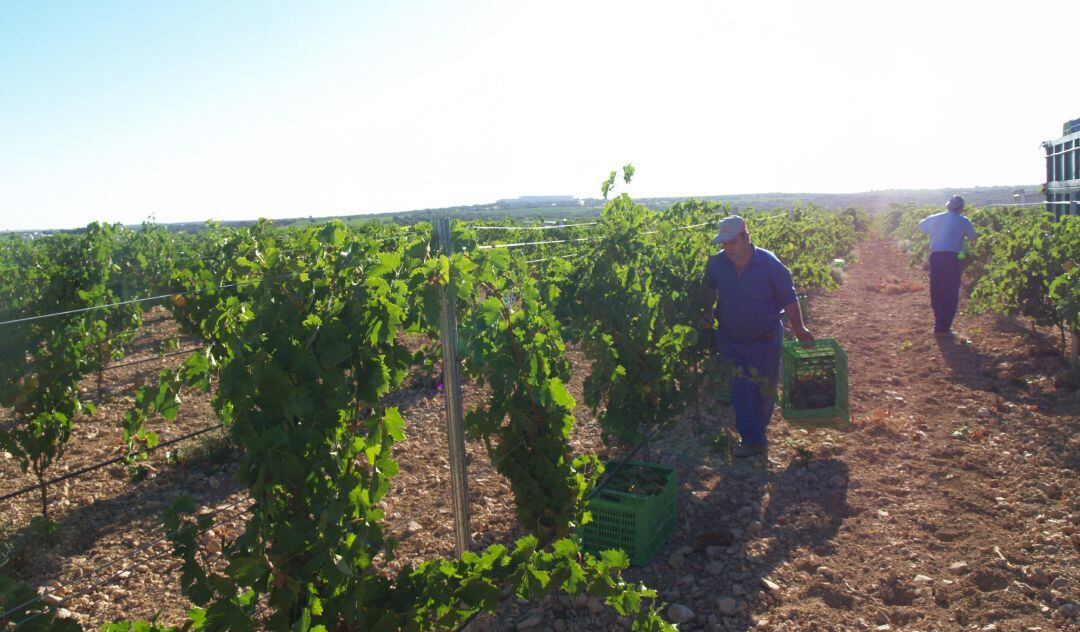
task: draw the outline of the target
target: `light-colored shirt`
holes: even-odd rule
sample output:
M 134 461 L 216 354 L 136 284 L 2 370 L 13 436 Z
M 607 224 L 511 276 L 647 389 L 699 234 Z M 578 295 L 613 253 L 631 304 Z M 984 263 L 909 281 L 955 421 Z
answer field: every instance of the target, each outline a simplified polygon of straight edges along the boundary
M 921 232 L 930 235 L 930 252 L 949 252 L 958 253 L 962 251 L 965 237 L 972 241 L 976 240 L 976 231 L 970 219 L 959 213 L 950 211 L 946 211 L 928 217 L 920 221 L 918 226 Z

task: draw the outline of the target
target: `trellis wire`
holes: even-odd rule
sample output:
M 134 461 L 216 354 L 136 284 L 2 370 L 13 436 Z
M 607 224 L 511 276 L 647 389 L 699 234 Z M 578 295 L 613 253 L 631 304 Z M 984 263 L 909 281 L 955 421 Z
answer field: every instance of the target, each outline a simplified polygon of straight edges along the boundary
M 558 259 L 570 259 L 579 257 L 584 256 L 584 253 L 578 253 L 576 254 L 571 254 L 563 256 L 558 255 L 549 257 L 527 260 L 524 263 L 528 264 Z
M 131 455 L 117 457 L 85 467 L 52 479 L 8 493 L 0 497 L 0 502 L 61 482 L 68 479 L 77 477 L 113 464 L 120 463 Z M 204 428 L 158 444 L 152 447 L 137 451 L 135 454 L 148 454 L 157 450 L 180 442 L 224 427 L 224 425 L 219 423 L 215 426 Z
M 184 349 L 180 349 L 147 358 L 103 367 L 102 371 L 110 371 L 116 369 L 128 367 L 146 363 L 186 353 L 198 351 L 206 347 L 200 346 Z
M 466 228 L 477 230 L 546 230 L 584 226 L 593 226 L 600 223 L 596 221 L 593 222 L 538 226 L 466 226 Z
M 586 241 L 590 241 L 602 239 L 601 237 L 584 237 L 571 239 L 525 242 L 503 244 L 494 244 L 477 246 L 477 250 L 482 250 L 500 248 L 505 248 L 509 249 L 529 246 L 579 242 Z
M 278 280 L 297 276 L 305 272 L 310 273 L 315 271 L 302 271 L 291 273 L 245 280 L 218 286 L 188 290 L 135 299 L 130 299 L 107 304 L 92 306 L 14 319 L 0 322 L 0 327 L 13 324 L 105 309 L 138 303 L 149 302 L 180 296 L 186 296 L 249 285 L 266 281 Z M 367 243 L 380 243 L 394 239 L 399 237 L 392 237 L 373 241 Z M 335 272 L 340 271 L 356 264 L 348 264 L 334 269 Z

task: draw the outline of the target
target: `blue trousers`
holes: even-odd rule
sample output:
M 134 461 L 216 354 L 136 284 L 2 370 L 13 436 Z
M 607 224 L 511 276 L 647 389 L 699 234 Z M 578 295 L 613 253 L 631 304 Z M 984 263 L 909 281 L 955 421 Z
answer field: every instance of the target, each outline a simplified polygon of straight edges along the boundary
M 929 261 L 930 267 L 930 291 L 931 303 L 935 319 L 934 332 L 949 332 L 951 328 L 958 306 L 962 267 L 955 252 L 931 252 Z
M 722 362 L 730 363 L 733 368 L 733 377 L 731 381 L 731 402 L 735 415 L 736 428 L 744 445 L 758 446 L 767 444 L 766 433 L 776 402 L 775 398 L 780 369 L 780 356 L 783 337 L 783 325 L 778 321 L 772 331 L 764 338 L 749 342 L 739 342 L 718 333 L 717 340 L 718 353 Z

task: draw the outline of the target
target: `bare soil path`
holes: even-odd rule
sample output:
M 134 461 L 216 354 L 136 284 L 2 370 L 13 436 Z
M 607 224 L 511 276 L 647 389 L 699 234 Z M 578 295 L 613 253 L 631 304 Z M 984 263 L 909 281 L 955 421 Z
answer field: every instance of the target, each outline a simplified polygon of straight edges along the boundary
M 849 353 L 853 431 L 795 429 L 777 415 L 770 429 L 770 458 L 733 465 L 712 443 L 731 421 L 730 410 L 704 397 L 687 411 L 678 425 L 649 448 L 648 458 L 678 467 L 680 484 L 679 530 L 648 566 L 630 569 L 627 578 L 654 586 L 685 620 L 682 630 L 1080 630 L 1080 392 L 1055 354 L 1056 339 L 1050 332 L 1032 332 L 1008 320 L 959 315 L 955 340 L 935 341 L 924 273 L 907 267 L 907 257 L 890 242 L 872 241 L 859 245 L 840 290 L 812 300 L 810 326 L 818 336 L 837 337 Z M 39 586 L 88 630 L 120 618 L 148 618 L 160 609 L 163 621 L 179 623 L 188 604 L 179 593 L 177 563 L 162 543 L 133 554 L 161 537 L 161 512 L 180 493 L 192 493 L 200 506 L 227 519 L 239 515 L 246 494 L 233 479 L 235 456 L 221 436 L 202 438 L 181 449 L 179 465 L 155 454 L 150 477 L 136 482 L 121 465 L 106 468 L 49 492 L 61 532 L 51 540 L 26 538 L 4 570 Z M 420 381 L 394 395 L 408 423 L 408 439 L 394 448 L 402 466 L 387 502 L 388 530 L 402 541 L 395 566 L 453 553 L 445 420 L 441 394 Z M 107 374 L 107 397 L 94 417 L 78 420 L 72 448 L 55 475 L 118 453 L 121 417 L 137 381 L 180 359 L 175 357 Z M 496 615 L 479 620 L 480 630 L 625 630 L 629 625 L 594 600 L 554 598 L 536 604 L 508 602 Z M 482 444 L 468 444 L 472 528 L 477 546 L 510 541 L 519 533 L 507 484 L 490 466 Z M 206 395 L 193 392 L 176 423 L 160 430 L 163 440 L 216 423 Z M 18 535 L 38 509 L 32 493 L 0 507 L 0 528 Z M 573 442 L 576 452 L 620 453 L 601 444 L 594 417 L 581 405 Z M 149 316 L 142 355 L 152 355 L 176 329 L 171 321 Z M 0 494 L 33 482 L 12 461 L 0 458 Z M 580 403 L 586 367 L 580 353 L 570 352 L 576 373 L 570 389 Z M 206 539 L 211 554 L 242 525 L 238 518 Z M 466 406 L 484 393 L 467 386 Z M 113 560 L 121 560 L 106 572 L 96 570 Z

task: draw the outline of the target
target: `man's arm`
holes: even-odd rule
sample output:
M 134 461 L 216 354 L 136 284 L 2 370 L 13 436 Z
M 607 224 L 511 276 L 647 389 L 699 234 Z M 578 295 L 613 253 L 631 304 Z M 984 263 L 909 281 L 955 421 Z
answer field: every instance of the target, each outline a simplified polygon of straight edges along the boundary
M 704 311 L 701 316 L 701 325 L 703 329 L 711 330 L 713 328 L 714 312 L 718 297 L 718 292 L 716 288 L 704 287 L 703 292 Z
M 918 227 L 921 232 L 925 234 L 930 234 L 933 222 L 931 220 L 937 215 L 933 215 L 923 219 L 918 223 Z
M 802 322 L 800 306 L 799 306 L 792 276 L 787 267 L 777 260 L 771 269 L 770 278 L 773 287 L 774 299 L 777 303 L 782 304 L 785 312 L 788 316 L 789 322 L 793 333 L 802 343 L 812 343 L 814 339 L 812 335 Z
M 701 315 L 701 322 L 700 326 L 704 329 L 709 330 L 713 329 L 714 316 L 719 294 L 717 281 L 714 277 L 712 267 L 712 258 L 710 258 L 706 265 L 702 285 L 702 293 L 703 311 Z
M 802 320 L 800 307 L 797 300 L 784 306 L 784 310 L 788 317 L 791 329 L 793 333 L 800 342 L 807 344 L 814 342 L 814 338 L 811 332 L 805 326 Z

